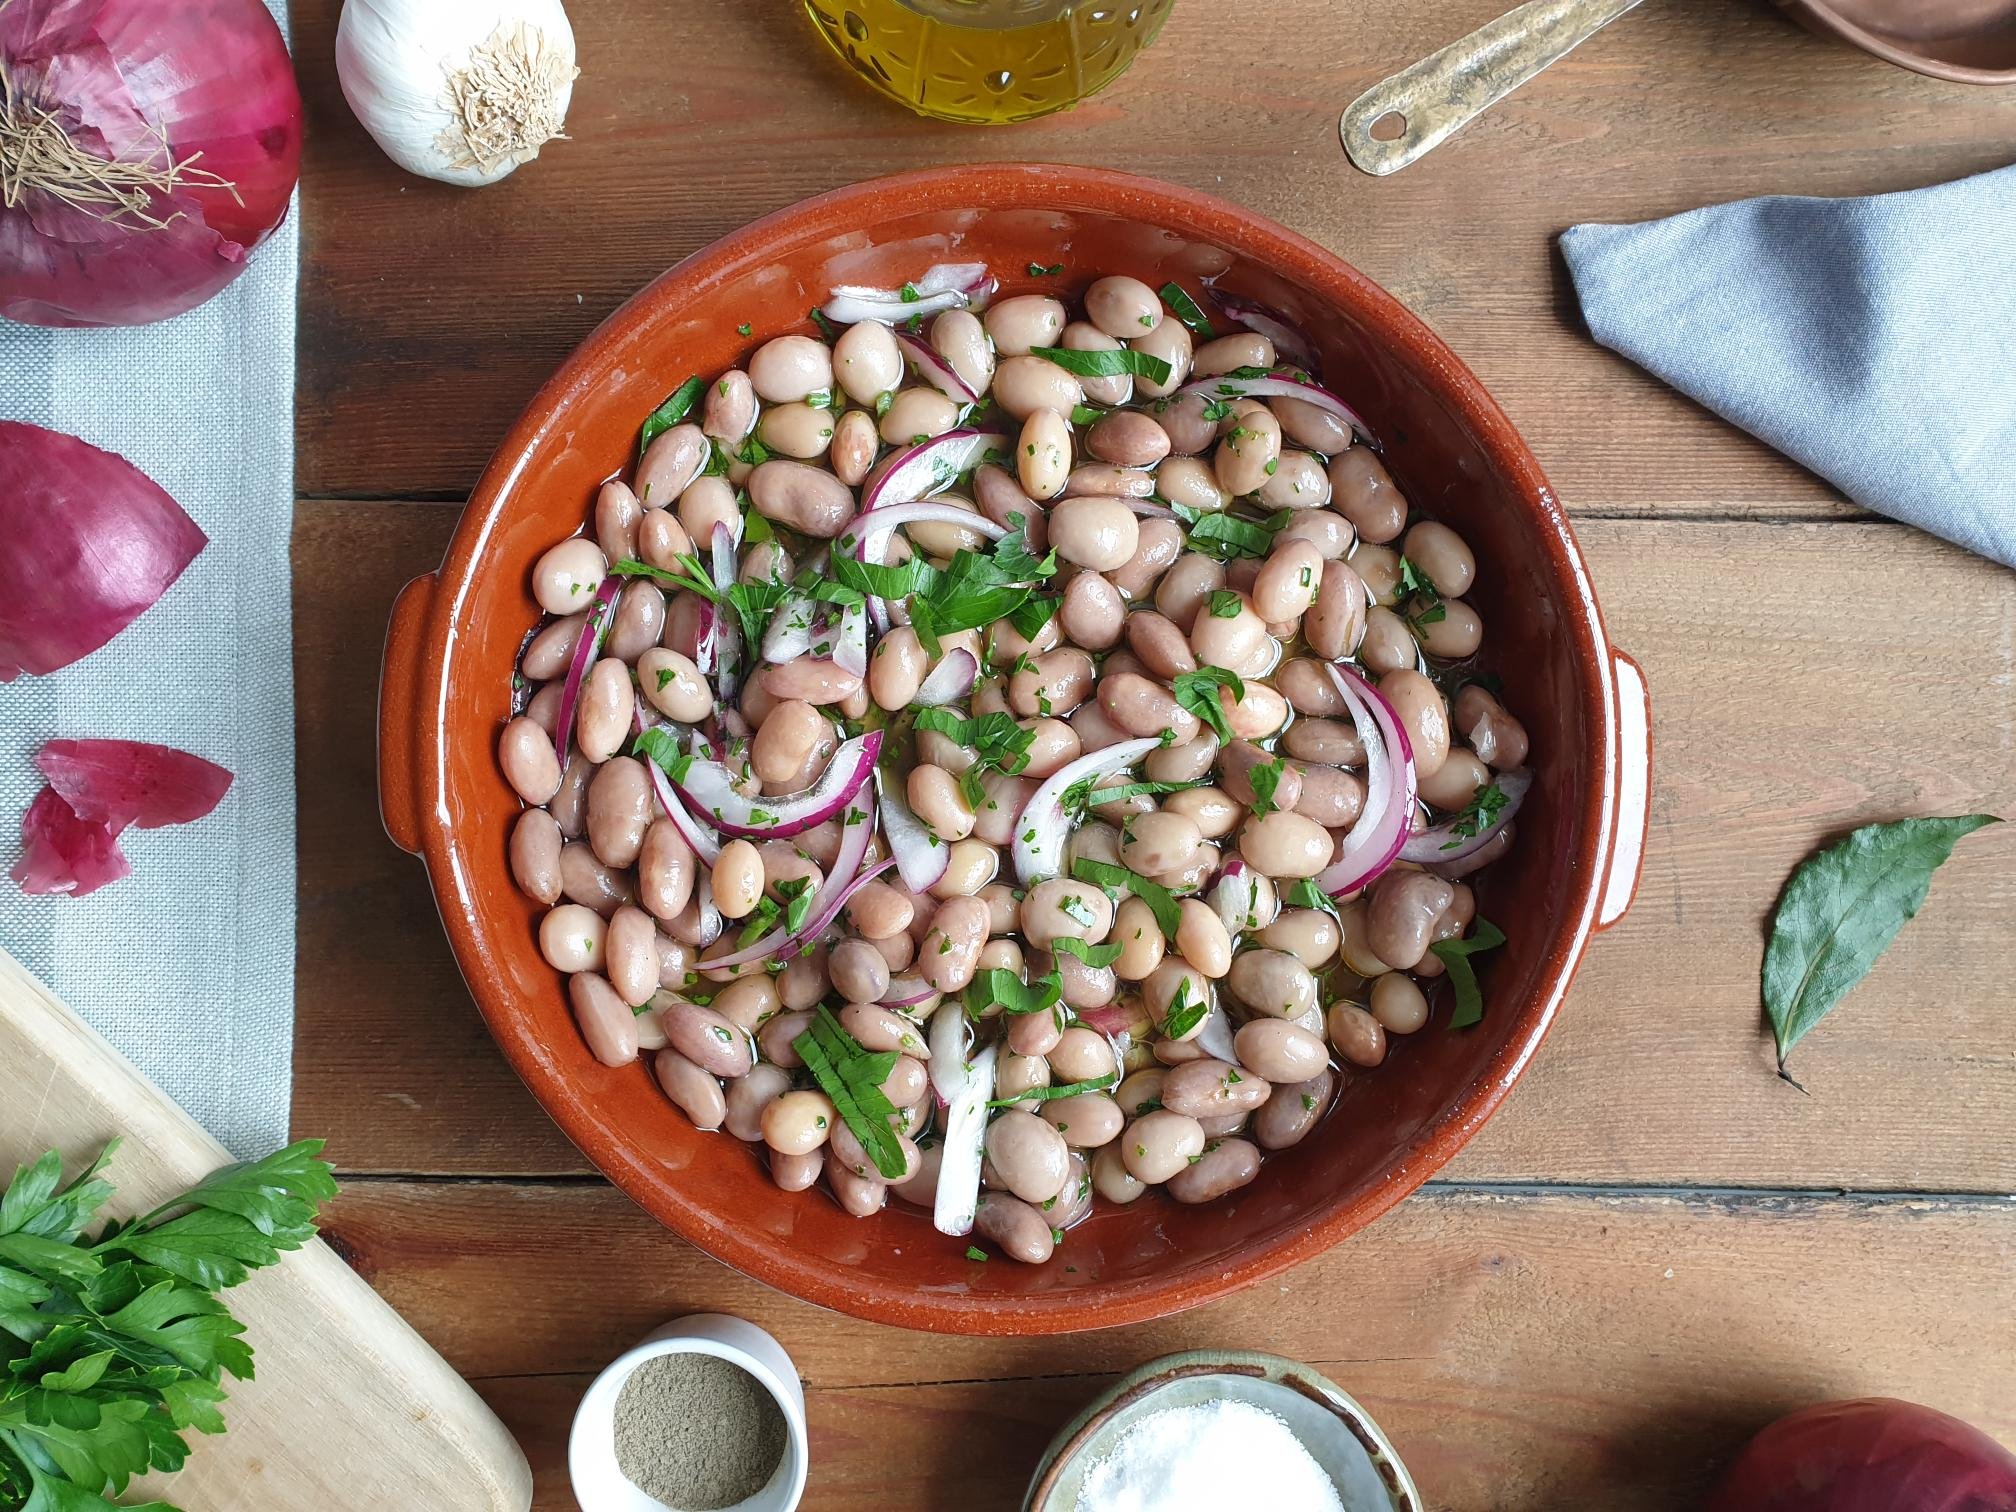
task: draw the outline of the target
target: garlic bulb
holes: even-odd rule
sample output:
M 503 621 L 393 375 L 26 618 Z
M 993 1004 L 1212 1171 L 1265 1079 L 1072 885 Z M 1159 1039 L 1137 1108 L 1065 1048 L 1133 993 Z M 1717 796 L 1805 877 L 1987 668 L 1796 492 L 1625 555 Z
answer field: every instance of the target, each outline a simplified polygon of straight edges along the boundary
M 413 173 L 466 187 L 493 183 L 537 156 L 543 144 L 560 136 L 577 72 L 574 35 L 560 0 L 344 0 L 337 36 L 336 62 L 343 93 L 360 122 L 392 159 Z

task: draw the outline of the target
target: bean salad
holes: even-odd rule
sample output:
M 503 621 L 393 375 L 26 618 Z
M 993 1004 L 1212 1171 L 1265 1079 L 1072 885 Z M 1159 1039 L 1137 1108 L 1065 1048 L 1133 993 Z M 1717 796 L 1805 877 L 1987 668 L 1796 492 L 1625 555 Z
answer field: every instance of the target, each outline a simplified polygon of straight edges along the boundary
M 581 531 L 544 552 L 530 584 L 544 619 L 527 634 L 498 756 L 523 807 L 508 842 L 514 880 L 544 911 L 536 930 L 592 1054 L 614 1068 L 640 1059 L 692 1124 L 757 1145 L 782 1189 L 826 1188 L 848 1214 L 868 1216 L 895 1198 L 1021 1262 L 1045 1263 L 1098 1200 L 1210 1202 L 1253 1182 L 1265 1155 L 1307 1139 L 1354 1079 L 1443 1011 L 1458 1030 L 1483 1012 L 1472 956 L 1504 938 L 1479 918 L 1468 876 L 1507 852 L 1529 784 L 1527 734 L 1478 665 L 1485 625 L 1466 597 L 1486 567 L 1457 532 L 1410 509 L 1366 423 L 1322 383 L 1313 344 L 1284 316 L 1231 294 L 1102 275 L 1073 302 L 1044 291 L 1063 271 L 1031 265 L 1013 293 L 978 265 L 939 265 L 898 289 L 837 288 L 806 330 L 754 342 L 737 369 L 687 380 L 644 422 L 635 464 L 603 485 Z

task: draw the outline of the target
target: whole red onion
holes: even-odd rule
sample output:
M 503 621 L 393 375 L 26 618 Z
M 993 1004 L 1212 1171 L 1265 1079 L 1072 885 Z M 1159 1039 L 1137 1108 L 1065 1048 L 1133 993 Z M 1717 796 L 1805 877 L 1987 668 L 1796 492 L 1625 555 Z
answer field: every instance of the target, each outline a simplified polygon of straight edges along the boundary
M 1750 1441 L 1711 1496 L 1705 1512 L 2016 1512 L 2016 1456 L 1980 1430 L 1936 1410 L 1893 1399 L 1870 1398 L 1805 1407 L 1771 1424 Z
M 250 251 L 282 222 L 300 169 L 302 104 L 283 37 L 261 0 L 7 0 L 0 4 L 0 316 L 46 326 L 139 325 L 181 314 L 211 298 L 244 271 Z

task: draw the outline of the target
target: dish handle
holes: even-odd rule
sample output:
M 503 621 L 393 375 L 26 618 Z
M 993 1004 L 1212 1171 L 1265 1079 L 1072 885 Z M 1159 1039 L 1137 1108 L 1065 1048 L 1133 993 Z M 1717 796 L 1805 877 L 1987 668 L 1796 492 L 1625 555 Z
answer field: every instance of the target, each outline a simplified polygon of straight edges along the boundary
M 1599 930 L 1610 928 L 1624 916 L 1635 896 L 1641 874 L 1649 821 L 1651 760 L 1650 693 L 1641 667 L 1630 655 L 1611 650 L 1618 714 L 1611 756 L 1616 782 L 1616 803 L 1610 820 L 1609 855 L 1595 926 Z
M 395 600 L 385 645 L 378 711 L 378 763 L 381 818 L 389 837 L 403 850 L 417 855 L 421 849 L 418 751 L 419 686 L 426 622 L 433 607 L 439 575 L 427 573 L 408 582 Z

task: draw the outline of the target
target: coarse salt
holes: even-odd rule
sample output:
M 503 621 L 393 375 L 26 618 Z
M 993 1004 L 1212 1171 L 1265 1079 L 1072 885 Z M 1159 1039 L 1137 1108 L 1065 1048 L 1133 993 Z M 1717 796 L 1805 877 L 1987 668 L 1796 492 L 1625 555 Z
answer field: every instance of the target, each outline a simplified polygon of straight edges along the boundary
M 1347 1512 L 1331 1480 L 1282 1417 L 1242 1401 L 1222 1400 L 1155 1411 L 1134 1422 L 1083 1474 L 1075 1512 L 1224 1512 L 1228 1508 L 1265 1508 L 1269 1512 Z

